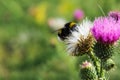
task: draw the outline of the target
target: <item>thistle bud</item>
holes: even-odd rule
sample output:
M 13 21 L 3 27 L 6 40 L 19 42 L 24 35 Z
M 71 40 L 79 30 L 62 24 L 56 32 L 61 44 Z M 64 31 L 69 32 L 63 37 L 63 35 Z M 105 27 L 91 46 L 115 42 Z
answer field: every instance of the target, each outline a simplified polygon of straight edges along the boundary
M 94 47 L 95 49 L 94 50 L 96 54 L 96 55 L 99 59 L 106 60 L 112 57 L 113 53 L 114 53 L 113 50 L 113 46 L 108 44 L 104 44 L 99 42 L 97 42 Z
M 109 59 L 102 64 L 104 64 L 103 67 L 106 71 L 108 71 L 114 68 L 115 64 L 113 60 L 111 59 Z
M 83 63 L 80 70 L 80 76 L 82 80 L 97 80 L 97 77 L 95 69 L 93 65 L 89 62 L 86 61 L 84 62 Z

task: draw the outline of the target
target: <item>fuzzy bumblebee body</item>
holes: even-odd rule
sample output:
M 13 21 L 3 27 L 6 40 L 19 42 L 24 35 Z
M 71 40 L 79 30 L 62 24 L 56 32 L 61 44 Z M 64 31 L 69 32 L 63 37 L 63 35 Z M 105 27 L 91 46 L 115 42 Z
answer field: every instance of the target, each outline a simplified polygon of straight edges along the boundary
M 77 26 L 76 23 L 72 22 L 68 22 L 70 23 L 66 23 L 64 27 L 58 30 L 58 37 L 62 40 L 64 41 L 71 33 L 71 31 L 74 31 L 76 26 Z

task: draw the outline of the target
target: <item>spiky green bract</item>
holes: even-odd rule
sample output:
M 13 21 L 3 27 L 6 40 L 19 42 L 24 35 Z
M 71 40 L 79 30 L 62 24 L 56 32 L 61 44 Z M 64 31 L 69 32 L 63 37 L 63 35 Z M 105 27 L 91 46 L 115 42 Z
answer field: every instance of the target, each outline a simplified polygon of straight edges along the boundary
M 94 51 L 96 55 L 98 58 L 103 60 L 103 61 L 108 59 L 112 57 L 113 53 L 114 53 L 113 50 L 114 49 L 112 44 L 107 44 L 99 42 L 97 42 L 94 47 Z
M 108 71 L 114 68 L 115 66 L 115 64 L 113 60 L 111 59 L 106 60 L 108 61 L 103 62 L 103 68 L 107 71 Z
M 96 72 L 94 67 L 91 63 L 87 62 L 84 62 L 80 70 L 80 74 L 81 80 L 97 80 L 97 77 Z

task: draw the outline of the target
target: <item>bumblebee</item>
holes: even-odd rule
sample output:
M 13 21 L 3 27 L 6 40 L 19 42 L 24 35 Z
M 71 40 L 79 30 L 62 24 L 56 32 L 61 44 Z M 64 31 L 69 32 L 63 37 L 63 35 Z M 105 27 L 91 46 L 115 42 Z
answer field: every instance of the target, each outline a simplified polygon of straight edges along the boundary
M 70 23 L 66 23 L 63 28 L 62 28 L 58 30 L 58 37 L 62 40 L 64 41 L 71 33 L 71 31 L 74 31 L 76 26 L 77 26 L 76 23 L 72 22 L 68 22 Z

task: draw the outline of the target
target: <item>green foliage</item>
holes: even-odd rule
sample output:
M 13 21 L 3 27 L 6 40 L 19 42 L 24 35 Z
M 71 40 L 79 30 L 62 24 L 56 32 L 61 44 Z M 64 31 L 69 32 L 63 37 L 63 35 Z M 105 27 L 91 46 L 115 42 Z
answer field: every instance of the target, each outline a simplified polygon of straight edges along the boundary
M 87 2 L 84 0 L 70 0 L 72 1 L 66 0 L 0 0 L 0 80 L 79 80 L 78 73 L 79 71 L 77 67 L 76 69 L 76 64 L 78 67 L 79 63 L 72 57 L 67 55 L 65 49 L 62 44 L 62 43 L 58 42 L 55 33 L 52 33 L 49 28 L 47 24 L 47 19 L 52 16 L 55 17 L 62 17 L 68 20 L 72 20 L 73 16 L 72 16 L 74 9 L 79 8 L 83 9 L 84 12 L 87 17 L 88 15 L 91 20 L 100 15 L 103 15 L 97 5 L 97 2 L 96 0 L 88 0 Z M 115 9 L 115 10 L 120 8 L 119 1 L 120 0 L 114 0 L 104 1 L 100 0 L 102 1 L 98 1 L 98 4 L 102 7 L 105 14 L 111 10 Z M 34 8 L 38 7 L 42 4 L 48 5 L 46 6 L 45 19 L 41 22 L 37 22 L 34 14 Z M 119 62 L 119 58 L 117 55 L 115 58 L 118 66 L 118 70 L 117 68 L 113 73 L 110 74 L 112 75 L 111 80 L 116 80 L 120 79 L 119 74 L 120 70 L 119 69 L 120 65 Z M 40 19 L 36 18 L 41 21 L 41 16 Z M 31 8 L 32 10 L 33 13 L 31 13 Z

